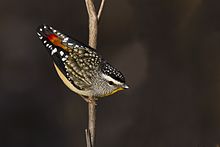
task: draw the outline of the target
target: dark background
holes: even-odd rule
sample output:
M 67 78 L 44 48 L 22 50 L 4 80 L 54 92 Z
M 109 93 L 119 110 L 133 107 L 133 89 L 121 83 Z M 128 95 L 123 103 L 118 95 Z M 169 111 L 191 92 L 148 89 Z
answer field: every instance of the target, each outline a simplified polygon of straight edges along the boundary
M 220 0 L 106 0 L 104 12 L 99 26 L 98 49 L 102 55 L 125 74 L 130 89 L 102 99 L 98 102 L 97 115 L 97 130 L 96 147 L 219 147 L 220 141 L 220 38 Z M 36 35 L 35 28 L 42 23 L 48 24 L 59 30 L 84 42 L 88 41 L 88 20 L 84 0 L 68 0 L 64 1 L 58 0 L 0 0 L 0 147 L 86 147 L 84 130 L 87 126 L 87 104 L 78 96 L 66 88 L 55 72 L 51 59 Z

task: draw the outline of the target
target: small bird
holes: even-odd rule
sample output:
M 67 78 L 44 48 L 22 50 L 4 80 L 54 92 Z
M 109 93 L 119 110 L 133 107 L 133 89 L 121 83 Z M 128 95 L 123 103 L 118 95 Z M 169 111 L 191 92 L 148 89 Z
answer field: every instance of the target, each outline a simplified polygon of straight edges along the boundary
M 68 36 L 63 34 L 57 30 L 56 30 L 50 26 L 46 25 L 40 25 L 37 29 L 37 34 L 39 38 L 42 42 L 46 48 L 53 60 L 55 68 L 59 76 L 67 87 L 71 90 L 84 98 L 94 97 L 96 98 L 103 97 L 114 94 L 116 92 L 121 90 L 128 89 L 128 87 L 125 83 L 125 79 L 122 73 L 111 65 L 96 52 L 98 51 L 74 39 L 72 39 Z

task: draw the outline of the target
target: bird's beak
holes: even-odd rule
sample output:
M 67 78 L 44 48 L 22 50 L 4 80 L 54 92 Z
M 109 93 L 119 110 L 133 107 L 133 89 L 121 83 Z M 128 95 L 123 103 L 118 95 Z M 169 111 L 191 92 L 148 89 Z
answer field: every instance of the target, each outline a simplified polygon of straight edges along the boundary
M 129 86 L 125 84 L 123 85 L 122 86 L 123 89 L 128 89 L 129 87 Z

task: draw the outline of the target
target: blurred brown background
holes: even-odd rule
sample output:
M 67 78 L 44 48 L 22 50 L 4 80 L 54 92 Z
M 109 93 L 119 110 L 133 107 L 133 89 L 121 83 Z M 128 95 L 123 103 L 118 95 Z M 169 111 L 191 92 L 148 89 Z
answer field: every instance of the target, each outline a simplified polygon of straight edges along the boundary
M 98 102 L 97 115 L 97 130 L 96 147 L 216 147 L 220 142 L 220 35 L 220 0 L 107 0 L 99 28 L 98 43 L 98 49 L 101 54 L 124 73 L 131 88 L 127 90 L 103 99 Z M 87 126 L 87 105 L 81 98 L 67 89 L 57 75 L 52 65 L 51 59 L 36 35 L 35 30 L 38 25 L 43 23 L 51 25 L 61 31 L 87 43 L 88 35 L 87 27 L 88 23 L 84 0 L 68 0 L 64 1 L 52 0 L 0 0 L 0 118 L 0 147 L 81 147 L 86 146 L 85 141 L 84 130 Z

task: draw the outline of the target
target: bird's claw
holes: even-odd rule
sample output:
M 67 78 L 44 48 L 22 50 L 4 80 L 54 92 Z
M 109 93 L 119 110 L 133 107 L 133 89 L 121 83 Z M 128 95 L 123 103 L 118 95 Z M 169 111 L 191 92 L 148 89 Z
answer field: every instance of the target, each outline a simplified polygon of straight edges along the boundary
M 86 102 L 94 105 L 98 105 L 96 103 L 97 98 L 89 97 L 81 96 Z

